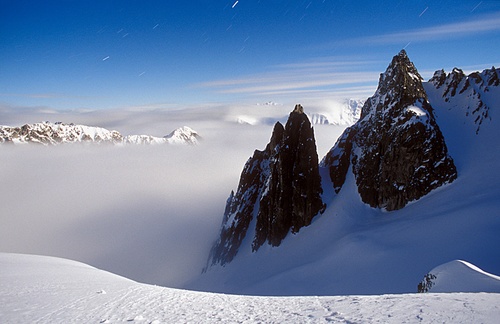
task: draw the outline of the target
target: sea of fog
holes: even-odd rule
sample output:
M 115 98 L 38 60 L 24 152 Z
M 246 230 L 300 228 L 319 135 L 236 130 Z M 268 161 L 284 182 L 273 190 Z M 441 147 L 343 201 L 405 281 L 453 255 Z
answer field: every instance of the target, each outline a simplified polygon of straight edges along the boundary
M 264 149 L 271 135 L 272 123 L 255 126 L 237 124 L 227 109 L 212 108 L 181 110 L 137 110 L 106 112 L 63 112 L 33 110 L 3 111 L 1 124 L 15 126 L 44 120 L 70 122 L 119 130 L 123 135 L 136 134 L 163 136 L 178 127 L 186 125 L 198 131 L 203 138 L 199 146 L 121 146 L 76 144 L 47 147 L 36 145 L 0 146 L 0 251 L 55 256 L 77 260 L 141 282 L 178 287 L 191 278 L 199 274 L 206 261 L 210 248 L 219 231 L 226 200 L 231 190 L 236 190 L 243 165 L 256 149 Z M 334 144 L 344 127 L 323 125 L 315 127 L 320 160 Z M 276 119 L 286 117 L 281 107 Z M 262 107 L 262 113 L 269 113 L 271 108 Z

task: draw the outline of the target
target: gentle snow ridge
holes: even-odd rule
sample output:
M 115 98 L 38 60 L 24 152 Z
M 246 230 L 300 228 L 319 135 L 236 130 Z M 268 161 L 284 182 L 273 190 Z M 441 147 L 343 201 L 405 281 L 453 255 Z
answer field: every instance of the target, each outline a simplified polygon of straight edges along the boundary
M 443 322 L 466 323 L 494 323 L 500 314 L 500 294 L 413 294 L 372 296 L 300 297 L 264 297 L 229 295 L 188 291 L 141 284 L 78 262 L 58 258 L 28 255 L 0 253 L 0 317 L 3 323 L 66 323 L 70 322 L 85 323 L 123 323 L 128 322 L 161 323 L 187 323 L 243 322 L 256 323 L 284 322 L 293 323 L 355 322 L 360 323 L 377 322 L 392 323 L 415 322 L 426 323 Z
M 461 260 L 455 260 L 441 265 L 431 270 L 429 274 L 433 278 L 428 291 L 436 293 L 439 292 L 479 292 L 500 293 L 500 276 L 493 275 L 468 262 Z

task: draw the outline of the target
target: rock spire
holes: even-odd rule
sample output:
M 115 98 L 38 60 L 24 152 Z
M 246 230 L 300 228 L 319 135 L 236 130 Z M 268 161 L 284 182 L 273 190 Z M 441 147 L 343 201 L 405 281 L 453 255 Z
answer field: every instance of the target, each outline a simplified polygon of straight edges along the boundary
M 244 239 L 248 239 L 253 252 L 266 243 L 277 247 L 289 233 L 296 233 L 303 227 L 310 224 L 314 216 L 323 211 L 325 207 L 321 198 L 322 190 L 314 132 L 310 122 L 301 105 L 297 104 L 290 114 L 285 126 L 278 122 L 275 124 L 270 141 L 263 151 L 256 150 L 253 155 L 246 163 L 240 178 L 239 186 L 236 193 L 232 192 L 227 201 L 225 212 L 219 238 L 212 249 L 209 259 L 209 265 L 229 263 L 235 256 Z M 253 233 L 254 237 L 247 237 L 248 233 Z

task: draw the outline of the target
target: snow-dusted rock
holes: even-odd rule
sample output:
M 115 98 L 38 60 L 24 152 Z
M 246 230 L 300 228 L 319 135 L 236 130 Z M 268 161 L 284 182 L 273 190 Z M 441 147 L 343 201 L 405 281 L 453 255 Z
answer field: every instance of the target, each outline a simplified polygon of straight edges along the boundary
M 356 124 L 346 130 L 322 161 L 322 166 L 329 168 L 330 176 L 337 194 L 342 187 L 348 170 L 352 167 L 359 193 L 363 201 L 373 207 L 395 210 L 403 207 L 409 202 L 420 198 L 439 186 L 453 181 L 457 176 L 456 168 L 448 152 L 443 136 L 435 120 L 432 109 L 422 84 L 422 79 L 403 49 L 392 61 L 385 73 L 381 74 L 378 88 L 373 96 L 367 100 L 362 109 L 361 118 Z
M 445 106 L 448 110 L 454 110 L 470 124 L 474 127 L 476 134 L 478 134 L 483 123 L 491 120 L 491 108 L 500 98 L 498 89 L 500 84 L 499 70 L 494 67 L 480 72 L 476 72 L 466 75 L 461 69 L 455 68 L 447 75 L 444 70 L 439 70 L 435 72 L 433 77 L 426 83 L 424 83 L 424 87 L 431 99 L 433 105 Z

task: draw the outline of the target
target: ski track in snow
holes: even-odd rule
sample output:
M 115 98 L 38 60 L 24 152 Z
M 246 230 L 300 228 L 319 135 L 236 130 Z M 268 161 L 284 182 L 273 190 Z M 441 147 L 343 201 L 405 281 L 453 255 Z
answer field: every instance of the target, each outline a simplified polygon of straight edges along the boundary
M 122 323 L 126 322 L 163 323 L 212 323 L 216 322 L 239 323 L 274 323 L 278 322 L 299 323 L 371 323 L 375 322 L 392 323 L 415 322 L 492 323 L 500 314 L 500 294 L 475 293 L 421 294 L 380 295 L 369 296 L 275 297 L 230 295 L 191 291 L 141 284 L 77 262 L 57 258 L 14 254 L 0 253 L 0 317 L 3 323 L 65 323 L 69 322 L 84 323 Z

